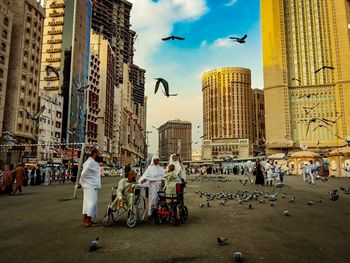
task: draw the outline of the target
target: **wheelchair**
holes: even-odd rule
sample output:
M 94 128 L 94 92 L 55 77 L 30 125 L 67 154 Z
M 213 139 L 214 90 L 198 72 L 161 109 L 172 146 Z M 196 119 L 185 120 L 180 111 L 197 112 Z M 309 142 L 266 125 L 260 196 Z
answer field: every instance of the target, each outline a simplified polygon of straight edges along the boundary
M 188 219 L 188 210 L 184 203 L 184 184 L 176 184 L 176 195 L 166 196 L 165 191 L 159 191 L 158 194 L 159 201 L 158 208 L 152 210 L 152 215 L 153 221 L 157 224 L 161 224 L 169 222 L 176 226 L 180 224 L 185 224 Z
M 124 203 L 124 205 L 122 205 L 116 200 L 117 196 L 117 187 L 113 186 L 111 193 L 111 201 L 108 205 L 106 214 L 103 219 L 103 225 L 107 227 L 112 225 L 112 224 L 117 222 L 120 217 L 126 212 L 127 214 L 127 223 L 126 221 L 127 226 L 131 228 L 136 226 L 136 224 L 141 222 L 144 220 L 146 213 L 146 205 L 145 198 L 141 194 L 142 186 L 137 184 L 133 188 L 133 192 L 128 194 L 127 198 Z

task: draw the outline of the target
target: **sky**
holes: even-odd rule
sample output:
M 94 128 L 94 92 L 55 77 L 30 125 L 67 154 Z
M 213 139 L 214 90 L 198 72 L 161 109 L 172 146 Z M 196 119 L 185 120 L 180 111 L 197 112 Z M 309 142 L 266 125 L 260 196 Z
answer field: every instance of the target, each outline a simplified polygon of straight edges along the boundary
M 177 119 L 189 121 L 192 123 L 192 141 L 198 144 L 193 143 L 193 150 L 201 150 L 202 122 L 202 102 L 201 79 L 202 73 L 208 70 L 226 66 L 243 67 L 251 69 L 252 79 L 252 88 L 263 88 L 263 76 L 259 0 L 129 0 L 133 5 L 131 16 L 131 29 L 137 32 L 137 38 L 134 46 L 136 50 L 134 59 L 134 63 L 146 70 L 146 81 L 145 94 L 148 98 L 147 109 L 147 131 L 153 131 L 149 135 L 149 153 L 156 153 L 158 149 L 158 131 L 153 127 L 159 127 L 167 121 Z M 158 77 L 166 79 L 169 83 L 170 94 L 176 92 L 177 96 L 167 98 L 160 92 L 154 93 L 154 86 Z M 247 33 L 246 44 L 233 43 L 228 36 L 242 36 Z M 162 41 L 161 38 L 173 35 L 185 37 L 185 41 Z

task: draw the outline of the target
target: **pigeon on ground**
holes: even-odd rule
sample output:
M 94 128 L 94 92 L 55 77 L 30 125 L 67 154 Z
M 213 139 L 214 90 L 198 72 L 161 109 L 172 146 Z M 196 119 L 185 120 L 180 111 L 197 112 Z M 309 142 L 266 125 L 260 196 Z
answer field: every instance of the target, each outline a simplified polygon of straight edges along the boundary
M 281 198 L 282 199 L 286 199 L 286 195 L 287 197 L 286 193 L 282 195 Z
M 273 207 L 275 206 L 275 203 L 274 202 L 270 202 L 270 206 Z
M 234 261 L 237 263 L 242 263 L 243 261 L 243 256 L 241 252 L 235 252 L 234 255 Z
M 320 197 L 318 202 L 321 203 L 323 202 L 323 199 L 321 198 Z
M 206 205 L 202 203 L 201 203 L 200 206 L 200 208 L 202 208 Z
M 295 200 L 295 196 L 293 196 L 289 201 L 289 203 L 293 203 Z
M 218 245 L 223 246 L 223 245 L 227 245 L 227 243 L 228 239 L 223 237 L 217 237 L 217 241 Z
M 98 237 L 90 243 L 89 251 L 91 252 L 97 250 L 99 246 L 99 237 Z
M 254 208 L 252 206 L 252 204 L 249 204 L 248 208 L 250 209 Z
M 339 199 L 339 195 L 337 194 L 337 190 L 333 190 L 329 192 L 330 196 L 330 200 L 335 201 Z
M 238 180 L 245 186 L 247 184 L 248 180 L 246 179 L 243 180 L 241 179 Z
M 210 204 L 208 199 L 206 204 L 208 208 L 209 206 L 210 208 Z
M 307 204 L 308 205 L 313 205 L 314 203 L 314 201 L 313 200 L 309 200 Z
M 350 188 L 346 188 L 348 189 L 341 187 L 340 186 L 340 191 L 341 189 L 344 193 L 345 194 L 350 194 Z
M 289 216 L 289 212 L 288 209 L 284 209 L 283 212 L 284 217 L 285 216 Z

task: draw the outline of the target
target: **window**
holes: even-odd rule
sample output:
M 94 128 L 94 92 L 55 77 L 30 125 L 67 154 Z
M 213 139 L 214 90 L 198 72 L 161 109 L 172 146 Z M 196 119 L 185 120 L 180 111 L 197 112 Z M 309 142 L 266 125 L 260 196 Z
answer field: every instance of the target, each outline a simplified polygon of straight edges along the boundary
M 5 39 L 7 39 L 8 35 L 8 34 L 7 30 L 4 29 L 2 33 L 2 37 Z
M 4 17 L 4 24 L 5 26 L 9 26 L 9 19 L 6 17 Z
M 1 51 L 7 52 L 6 51 L 6 43 L 2 42 L 1 45 Z
M 4 76 L 4 74 L 3 69 L 0 69 L 0 78 L 3 78 Z

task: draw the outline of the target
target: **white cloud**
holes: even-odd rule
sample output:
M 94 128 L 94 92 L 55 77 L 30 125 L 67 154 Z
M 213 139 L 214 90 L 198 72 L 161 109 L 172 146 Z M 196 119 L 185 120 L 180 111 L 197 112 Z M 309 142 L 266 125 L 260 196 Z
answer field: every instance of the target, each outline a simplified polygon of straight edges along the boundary
M 212 45 L 214 47 L 232 47 L 233 45 L 232 40 L 231 40 L 227 37 L 223 38 L 220 38 L 215 40 Z
M 204 48 L 208 46 L 208 44 L 206 40 L 203 40 L 200 45 L 200 48 Z
M 231 0 L 224 5 L 225 6 L 233 6 L 235 4 L 237 4 L 235 3 L 239 0 Z
M 131 19 L 132 29 L 138 33 L 138 39 L 135 44 L 136 51 L 135 58 L 135 62 L 142 67 L 143 66 L 148 66 L 153 55 L 163 43 L 160 39 L 167 36 L 172 32 L 173 26 L 176 22 L 182 21 L 195 20 L 199 18 L 208 11 L 205 0 L 187 1 L 189 0 L 160 0 L 157 2 L 153 2 L 150 0 L 130 0 L 133 4 Z

